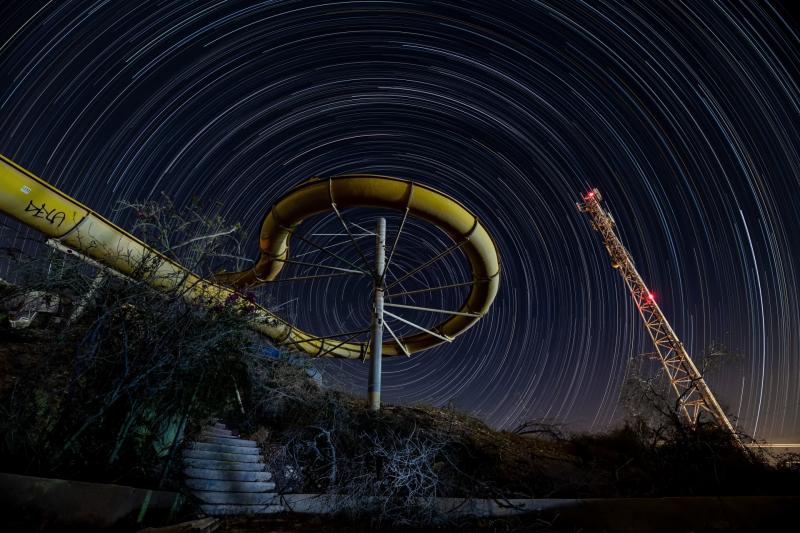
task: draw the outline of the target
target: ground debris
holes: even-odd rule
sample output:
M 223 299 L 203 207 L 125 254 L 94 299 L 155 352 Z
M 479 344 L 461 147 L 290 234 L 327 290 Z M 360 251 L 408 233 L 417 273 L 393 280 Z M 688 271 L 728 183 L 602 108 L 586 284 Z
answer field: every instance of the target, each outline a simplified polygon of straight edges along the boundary
M 218 530 L 222 524 L 218 519 L 209 517 L 163 527 L 151 527 L 140 530 L 138 533 L 210 533 Z

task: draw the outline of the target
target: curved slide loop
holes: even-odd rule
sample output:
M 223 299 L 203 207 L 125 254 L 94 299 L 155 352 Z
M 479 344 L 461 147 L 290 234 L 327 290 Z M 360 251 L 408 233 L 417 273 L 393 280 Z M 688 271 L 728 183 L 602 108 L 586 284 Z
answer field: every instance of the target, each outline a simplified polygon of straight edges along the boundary
M 427 349 L 456 336 L 472 326 L 489 308 L 499 288 L 499 258 L 495 244 L 478 219 L 456 200 L 427 186 L 400 179 L 370 175 L 348 175 L 303 183 L 281 198 L 265 218 L 260 233 L 261 256 L 253 268 L 244 272 L 218 275 L 214 281 L 202 278 L 0 154 L 0 211 L 43 233 L 58 247 L 65 248 L 126 276 L 141 278 L 142 264 L 146 265 L 146 281 L 157 290 L 177 292 L 190 304 L 208 307 L 224 304 L 251 305 L 235 297 L 237 291 L 224 285 L 247 287 L 275 279 L 289 254 L 289 238 L 293 229 L 305 218 L 330 210 L 354 207 L 374 207 L 401 210 L 440 227 L 463 249 L 471 266 L 473 281 L 469 295 L 457 314 L 432 329 L 437 334 L 422 333 L 400 339 L 409 353 Z M 335 339 L 323 338 L 301 331 L 265 308 L 257 305 L 250 327 L 280 344 L 290 346 L 312 355 L 347 358 L 369 358 L 369 351 L 364 343 L 342 343 Z M 393 339 L 383 344 L 383 355 L 398 355 L 406 353 Z
M 392 177 L 364 174 L 351 174 L 320 179 L 315 178 L 295 187 L 276 202 L 263 221 L 260 234 L 260 258 L 250 270 L 238 273 L 220 273 L 215 280 L 240 287 L 250 287 L 276 279 L 289 256 L 290 239 L 294 230 L 304 219 L 323 213 L 358 207 L 369 207 L 395 210 L 426 221 L 442 229 L 467 256 L 472 274 L 471 290 L 461 308 L 449 318 L 431 329 L 436 335 L 426 332 L 384 341 L 383 355 L 404 355 L 404 350 L 398 343 L 402 343 L 408 353 L 425 350 L 455 337 L 471 327 L 490 307 L 499 288 L 500 272 L 499 255 L 495 243 L 479 219 L 458 201 L 445 194 L 425 185 Z M 331 353 L 344 358 L 369 358 L 366 342 L 341 343 L 333 339 L 325 339 L 330 346 L 325 346 L 322 340 L 297 342 L 304 338 L 318 338 L 308 333 L 295 330 L 285 339 L 300 347 L 313 346 L 309 353 L 321 353 L 335 346 Z

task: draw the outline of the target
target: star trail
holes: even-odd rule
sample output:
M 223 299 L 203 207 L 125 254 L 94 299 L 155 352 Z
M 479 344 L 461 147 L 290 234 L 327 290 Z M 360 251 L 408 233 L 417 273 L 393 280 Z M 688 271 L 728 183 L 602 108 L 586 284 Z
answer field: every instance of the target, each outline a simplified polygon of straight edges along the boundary
M 384 360 L 384 401 L 450 405 L 507 428 L 529 419 L 557 421 L 572 429 L 603 430 L 625 416 L 619 400 L 630 359 L 652 350 L 634 306 L 596 234 L 574 204 L 590 187 L 599 187 L 636 264 L 693 357 L 719 342 L 733 354 L 705 377 L 722 405 L 748 433 L 779 443 L 800 439 L 800 271 L 800 88 L 798 24 L 781 4 L 759 2 L 403 1 L 190 1 L 104 2 L 4 2 L 0 10 L 0 152 L 126 228 L 131 222 L 113 208 L 118 200 L 156 199 L 162 192 L 181 204 L 197 196 L 249 230 L 249 256 L 257 257 L 257 228 L 273 202 L 293 186 L 313 176 L 368 172 L 421 181 L 453 196 L 475 212 L 497 241 L 502 263 L 501 290 L 490 312 L 456 341 L 412 356 Z M 268 298 L 319 332 L 369 318 L 367 303 L 347 298 L 365 283 L 342 279 L 314 282 L 301 289 L 283 286 Z M 433 229 L 412 221 L 407 239 L 394 261 L 400 275 L 449 245 Z M 352 361 L 320 361 L 319 366 L 337 386 L 365 392 L 368 365 Z M 456 283 L 469 274 L 454 256 L 423 275 L 416 283 Z M 0 236 L 7 246 L 31 248 L 38 236 L 6 219 Z M 460 299 L 457 292 L 428 299 L 430 306 L 454 309 Z M 331 217 L 309 223 L 308 234 L 334 233 Z M 369 230 L 367 214 L 351 213 L 350 219 Z M 401 219 L 389 218 L 390 241 Z M 330 244 L 342 236 L 321 235 Z M 14 275 L 3 265 L 0 277 Z

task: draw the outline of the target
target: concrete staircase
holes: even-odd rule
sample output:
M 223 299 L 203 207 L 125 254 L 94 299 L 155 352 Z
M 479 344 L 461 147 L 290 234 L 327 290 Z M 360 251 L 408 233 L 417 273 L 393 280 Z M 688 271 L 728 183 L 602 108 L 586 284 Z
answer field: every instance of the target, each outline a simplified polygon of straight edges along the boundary
M 276 492 L 271 473 L 266 471 L 256 441 L 239 439 L 221 423 L 217 422 L 203 429 L 200 438 L 184 451 L 185 484 L 192 494 L 200 500 L 202 512 L 213 516 L 275 513 L 285 511 Z

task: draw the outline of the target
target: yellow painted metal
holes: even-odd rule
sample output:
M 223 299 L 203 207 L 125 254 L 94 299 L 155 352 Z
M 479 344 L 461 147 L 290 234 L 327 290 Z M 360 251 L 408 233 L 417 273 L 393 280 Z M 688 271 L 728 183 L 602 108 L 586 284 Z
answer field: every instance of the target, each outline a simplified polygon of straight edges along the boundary
M 478 316 L 454 315 L 430 330 L 452 339 L 472 326 L 489 308 L 499 288 L 500 266 L 496 245 L 481 222 L 459 202 L 442 193 L 424 185 L 390 177 L 370 175 L 349 175 L 323 179 L 313 179 L 296 187 L 279 200 L 265 217 L 260 234 L 261 256 L 253 268 L 244 272 L 222 274 L 211 280 L 201 278 L 96 213 L 0 154 L 0 211 L 26 224 L 67 247 L 127 276 L 144 278 L 155 288 L 166 291 L 179 291 L 188 302 L 209 307 L 221 304 L 246 305 L 227 284 L 241 288 L 271 281 L 277 277 L 284 263 L 278 260 L 288 258 L 291 231 L 306 218 L 335 208 L 372 207 L 408 211 L 409 215 L 428 221 L 444 230 L 463 250 L 471 266 L 474 284 L 459 312 L 474 314 Z M 262 307 L 256 306 L 251 327 L 275 341 L 313 355 L 348 358 L 369 358 L 365 343 L 342 343 L 336 339 L 321 339 L 316 335 L 304 332 Z M 430 348 L 445 341 L 426 332 L 399 339 L 410 353 Z M 383 343 L 384 356 L 405 354 L 393 339 Z
M 131 278 L 142 278 L 156 288 L 165 291 L 177 291 L 188 302 L 195 305 L 210 306 L 225 304 L 242 306 L 249 305 L 235 296 L 235 290 L 201 278 L 160 253 L 124 230 L 16 164 L 0 154 L 0 211 L 38 230 L 61 245 Z M 262 307 L 256 306 L 252 322 L 252 328 L 272 338 L 284 337 L 292 326 Z
M 296 187 L 276 202 L 263 221 L 260 234 L 261 257 L 251 270 L 239 273 L 217 275 L 217 279 L 242 287 L 253 286 L 276 279 L 289 255 L 291 233 L 305 218 L 337 209 L 364 207 L 390 209 L 402 212 L 408 207 L 409 215 L 430 222 L 448 234 L 456 244 L 463 243 L 461 247 L 470 264 L 474 283 L 468 296 L 458 312 L 478 315 L 476 316 L 453 315 L 430 330 L 448 338 L 454 338 L 473 325 L 490 307 L 499 288 L 500 270 L 499 255 L 494 241 L 475 215 L 456 200 L 432 188 L 406 180 L 383 176 L 355 174 L 321 179 L 313 179 Z M 446 341 L 424 332 L 399 339 L 410 353 L 427 349 Z M 345 343 L 334 350 L 338 357 L 357 358 L 368 357 L 365 343 Z M 400 355 L 405 353 L 393 338 L 383 343 L 383 355 Z M 322 352 L 342 341 L 327 339 L 307 343 Z
M 8 159 L 0 154 L 0 209 L 8 215 L 43 233 L 49 237 L 58 238 L 72 231 L 90 212 L 87 208 Z

